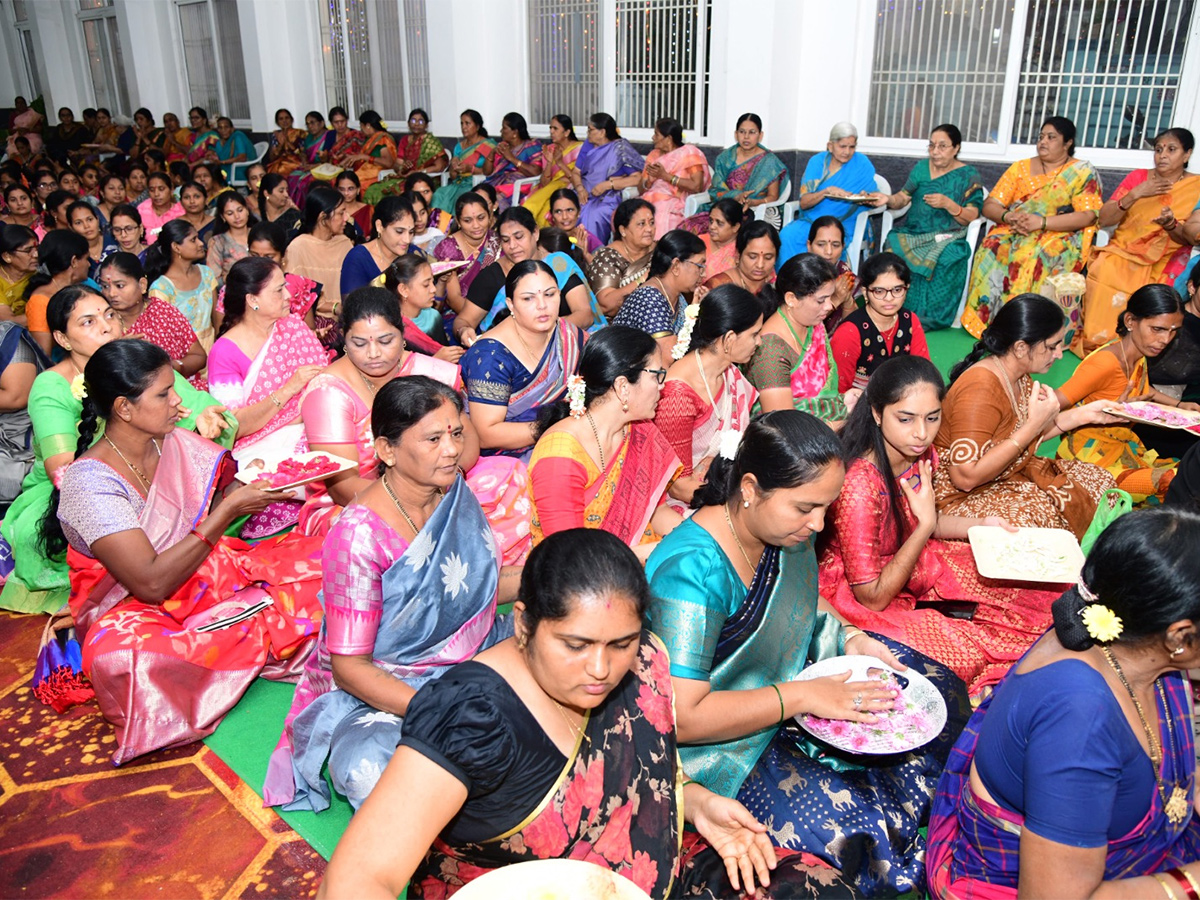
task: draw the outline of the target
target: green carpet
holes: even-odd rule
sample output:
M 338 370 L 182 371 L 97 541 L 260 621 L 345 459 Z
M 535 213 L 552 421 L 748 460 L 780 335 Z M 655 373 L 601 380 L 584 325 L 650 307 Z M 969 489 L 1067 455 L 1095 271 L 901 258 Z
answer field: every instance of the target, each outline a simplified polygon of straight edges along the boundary
M 279 739 L 295 686 L 258 679 L 205 743 L 242 779 L 260 794 L 269 758 Z M 280 812 L 281 816 L 318 852 L 328 860 L 350 819 L 351 811 L 349 803 L 334 792 L 333 807 L 319 814 L 304 812 Z M 973 348 L 974 341 L 968 333 L 959 329 L 948 329 L 927 335 L 932 360 L 944 374 Z M 1040 379 L 1056 387 L 1062 384 L 1074 370 L 1079 360 L 1072 355 L 1067 355 L 1053 366 L 1049 373 Z M 1053 455 L 1055 442 L 1048 442 L 1041 450 L 1042 455 Z

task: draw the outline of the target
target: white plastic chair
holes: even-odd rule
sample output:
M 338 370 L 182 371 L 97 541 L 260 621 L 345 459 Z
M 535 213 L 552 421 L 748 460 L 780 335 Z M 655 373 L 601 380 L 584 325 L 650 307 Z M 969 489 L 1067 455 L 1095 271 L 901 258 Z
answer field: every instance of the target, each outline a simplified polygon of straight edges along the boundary
M 869 219 L 874 216 L 878 216 L 882 218 L 885 207 L 877 207 L 873 208 L 867 208 L 857 214 L 852 238 L 848 249 L 849 261 L 853 271 L 857 275 L 860 263 Z M 889 184 L 883 176 L 876 174 L 874 178 L 878 192 L 891 195 L 892 191 Z
M 519 179 L 513 183 L 512 206 L 519 206 L 521 203 L 521 197 L 527 187 L 530 189 L 529 193 L 533 194 L 533 188 L 537 185 L 540 180 L 540 176 L 533 176 L 531 177 Z
M 246 176 L 250 167 L 261 162 L 265 155 L 269 146 L 268 142 L 260 141 L 254 144 L 256 155 L 254 159 L 245 162 L 235 163 L 231 166 L 228 184 L 235 187 L 247 185 L 247 180 Z
M 683 215 L 685 219 L 690 217 L 698 213 L 712 202 L 711 194 L 707 191 L 697 193 L 690 194 L 685 197 Z M 711 184 L 713 173 L 712 166 L 707 166 L 709 183 Z
M 780 208 L 783 212 L 780 214 L 785 216 L 785 224 L 791 220 L 786 218 L 786 211 L 788 207 L 792 187 L 790 178 L 788 178 L 787 183 L 783 185 L 779 198 L 775 201 L 754 207 L 754 215 L 757 220 L 765 220 L 767 211 L 774 208 Z M 797 212 L 799 208 L 798 201 L 795 201 Z
M 970 289 L 974 256 L 981 238 L 992 226 L 991 221 L 985 219 L 981 212 L 967 227 L 966 239 L 971 250 L 968 262 L 965 280 L 959 306 L 951 323 L 952 328 L 962 328 L 962 316 L 964 312 Z M 989 195 L 988 190 L 983 187 L 984 202 Z
M 785 226 L 799 218 L 801 210 L 799 200 L 785 202 L 782 207 L 782 226 Z

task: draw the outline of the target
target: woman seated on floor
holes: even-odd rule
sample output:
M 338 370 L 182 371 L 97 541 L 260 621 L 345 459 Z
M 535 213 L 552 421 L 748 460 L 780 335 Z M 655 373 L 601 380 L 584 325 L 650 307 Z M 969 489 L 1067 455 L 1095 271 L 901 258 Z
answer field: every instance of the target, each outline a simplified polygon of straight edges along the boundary
M 666 652 L 642 621 L 651 597 L 640 562 L 619 539 L 600 530 L 574 529 L 553 535 L 535 549 L 522 575 L 513 617 L 516 634 L 422 688 L 409 703 L 400 744 L 371 797 L 352 820 L 331 861 L 319 897 L 396 896 L 406 885 L 413 896 L 437 897 L 504 865 L 547 858 L 584 859 L 623 875 L 657 900 L 675 893 L 723 898 L 770 884 L 782 896 L 851 896 L 830 870 L 806 864 L 801 855 L 774 850 L 762 826 L 737 801 L 717 795 L 685 776 L 679 765 Z M 578 642 L 585 646 L 581 663 L 559 661 Z M 396 821 L 399 806 L 425 811 Z M 594 684 L 579 685 L 578 664 Z
M 414 172 L 404 179 L 403 194 L 414 193 L 418 194 L 424 199 L 428 212 L 427 228 L 445 235 L 450 233 L 453 220 L 451 212 L 437 208 L 433 204 L 432 200 L 437 184 L 432 177 L 424 172 Z
M 467 294 L 479 273 L 496 261 L 500 254 L 499 240 L 492 227 L 492 218 L 488 201 L 481 193 L 465 192 L 454 203 L 455 221 L 458 227 L 436 246 L 433 255 L 437 262 L 462 262 L 466 264 L 448 273 L 442 292 L 449 310 L 457 314 L 467 305 Z
M 852 388 L 865 388 L 874 371 L 886 360 L 895 356 L 911 355 L 929 359 L 929 351 L 921 321 L 916 314 L 904 307 L 911 282 L 911 273 L 903 258 L 889 251 L 870 256 L 863 264 L 859 274 L 866 302 L 865 306 L 841 320 L 830 340 L 838 373 L 838 389 L 844 393 Z
M 82 372 L 94 350 L 123 335 L 121 320 L 97 291 L 82 284 L 56 291 L 45 314 L 54 340 L 66 358 L 36 376 L 30 389 L 27 406 L 32 425 L 34 461 L 0 527 L 8 556 L 15 564 L 0 593 L 0 608 L 26 613 L 53 613 L 66 602 L 68 585 L 67 567 L 61 551 L 50 553 L 42 539 L 41 527 L 54 485 L 61 479 L 64 467 L 71 462 L 81 416 Z M 200 428 L 205 437 L 217 438 L 227 426 L 219 411 L 206 411 L 216 400 L 193 390 L 179 377 L 177 389 L 191 413 L 184 427 Z M 222 439 L 232 443 L 232 428 Z
M 218 287 L 216 275 L 202 261 L 206 259 L 206 249 L 193 226 L 183 219 L 168 221 L 146 254 L 145 271 L 149 286 L 149 295 L 173 306 L 185 315 L 202 346 L 206 349 L 212 348 L 215 335 L 213 310 Z
M 80 638 L 83 671 L 95 687 L 101 711 L 116 728 L 115 766 L 153 750 L 191 742 L 210 734 L 257 676 L 294 680 L 315 642 L 321 623 L 319 539 L 292 536 L 251 546 L 223 534 L 240 516 L 265 509 L 274 495 L 255 486 L 232 485 L 235 468 L 224 448 L 176 427 L 182 412 L 167 352 L 143 340 L 116 340 L 101 346 L 88 362 L 83 375 L 84 406 L 74 463 L 67 467 L 46 517 L 47 545 L 69 544 L 70 607 Z M 104 419 L 102 439 L 93 444 L 99 419 Z M 220 622 L 238 616 L 236 627 L 221 627 Z
M 174 187 L 170 175 L 163 172 L 154 172 L 147 177 L 148 197 L 143 200 L 136 207 L 145 229 L 145 239 L 152 244 L 166 223 L 183 215 L 185 211 L 180 202 L 175 199 L 173 192 Z
M 497 223 L 501 252 L 499 259 L 483 270 L 473 280 L 467 295 L 467 302 L 454 320 L 453 328 L 456 338 L 465 346 L 470 347 L 479 334 L 493 326 L 499 313 L 505 309 L 505 280 L 515 264 L 528 259 L 542 259 L 548 256 L 538 243 L 539 231 L 531 213 L 523 207 L 508 208 L 500 214 Z M 559 317 L 585 330 L 604 323 L 598 309 L 593 310 L 591 293 L 585 280 L 578 274 L 570 273 L 564 263 L 559 263 L 565 277 L 561 280 Z M 555 260 L 545 259 L 553 270 Z
M 888 209 L 896 209 L 909 205 L 909 210 L 887 234 L 886 249 L 901 256 L 915 275 L 908 299 L 911 311 L 920 316 L 931 331 L 952 326 L 972 259 L 973 247 L 967 240 L 967 226 L 980 215 L 984 197 L 980 176 L 974 167 L 957 159 L 963 141 L 959 129 L 950 123 L 933 128 L 928 145 L 928 158 L 916 163 L 902 189 L 886 197 Z
M 1050 460 L 1036 455 L 1042 442 L 1087 424 L 1115 424 L 1121 420 L 1103 412 L 1106 400 L 1063 411 L 1053 389 L 1030 376 L 1045 373 L 1062 355 L 1067 320 L 1057 303 L 1034 293 L 1011 298 L 998 312 L 970 354 L 953 367 L 934 446 L 944 463 L 933 474 L 938 513 L 972 518 L 1003 517 L 1013 526 L 1063 528 L 1082 538 L 1094 516 L 1098 501 L 1116 482 L 1106 470 L 1086 462 Z
M 340 326 L 345 332 L 345 354 L 312 379 L 302 396 L 300 408 L 305 432 L 300 449 L 327 453 L 357 463 L 357 467 L 306 486 L 307 499 L 300 512 L 299 527 L 307 534 L 324 533 L 350 501 L 377 478 L 374 439 L 371 424 L 371 402 L 378 391 L 393 379 L 416 375 L 428 376 L 461 394 L 463 385 L 459 366 L 406 349 L 407 327 L 399 313 L 394 294 L 383 288 L 370 287 L 351 292 L 342 311 Z M 458 464 L 490 523 L 504 563 L 517 565 L 528 551 L 530 502 L 526 494 L 526 471 L 522 462 L 506 457 L 479 458 L 478 436 L 464 411 L 464 450 Z
M 61 289 L 84 282 L 87 278 L 89 264 L 87 240 L 70 229 L 58 229 L 45 236 L 37 249 L 38 268 L 26 283 L 23 296 L 27 326 L 33 338 L 48 356 L 56 355 L 55 345 L 48 319 L 49 300 Z
M 365 243 L 349 249 L 343 256 L 339 281 L 340 287 L 339 298 L 361 287 L 369 285 L 382 274 L 399 256 L 411 252 L 413 248 L 412 241 L 416 227 L 416 214 L 408 201 L 398 196 L 387 196 L 375 207 L 372 214 L 374 230 L 370 240 Z
M 962 317 L 962 327 L 978 339 L 1007 298 L 1039 290 L 1046 278 L 1059 273 L 1080 271 L 1087 260 L 1102 203 L 1100 176 L 1089 162 L 1075 158 L 1076 125 L 1068 118 L 1052 115 L 1043 121 L 1038 137 L 1036 158 L 1015 161 L 992 189 L 982 207 L 983 214 L 995 224 L 981 242 L 973 260 L 968 299 Z
M 740 437 L 747 427 L 758 392 L 738 368 L 750 360 L 758 346 L 763 323 L 761 307 L 747 291 L 734 285 L 723 285 L 709 292 L 702 300 L 688 340 L 675 346 L 682 355 L 670 366 L 653 421 L 672 446 L 683 467 L 669 487 L 669 507 L 684 515 L 695 492 L 703 483 L 708 468 L 724 444 Z
M 773 841 L 790 850 L 807 852 L 842 870 L 841 879 L 862 896 L 902 893 L 922 883 L 925 840 L 919 831 L 938 775 L 970 708 L 963 684 L 944 667 L 916 651 L 849 627 L 820 607 L 814 538 L 844 483 L 842 448 L 828 426 L 806 413 L 790 409 L 767 413 L 751 422 L 737 447 L 724 447 L 691 501 L 697 512 L 660 542 L 646 565 L 653 597 L 647 622 L 669 652 L 682 759 L 689 776 L 716 793 L 740 800 L 767 828 Z M 869 654 L 901 670 L 908 665 L 928 676 L 947 702 L 948 724 L 934 741 L 905 755 L 877 757 L 854 755 L 807 742 L 791 718 L 803 713 L 852 722 L 876 722 L 875 714 L 892 709 L 897 692 L 881 683 L 847 683 L 844 675 L 797 681 L 807 663 L 844 654 Z
M 622 201 L 612 216 L 612 242 L 595 252 L 587 269 L 588 279 L 604 313 L 610 317 L 616 314 L 628 296 L 646 282 L 655 244 L 654 210 L 651 204 L 639 198 Z
M 429 226 L 430 217 L 427 202 L 422 194 L 414 192 L 404 192 L 400 195 L 413 208 L 415 220 L 414 227 L 414 234 L 412 242 L 414 252 L 431 255 L 439 242 L 445 238 L 445 233 Z
M 496 604 L 514 599 L 516 578 L 501 582 L 501 558 L 487 519 L 460 472 L 466 440 L 461 396 L 450 387 L 424 375 L 393 379 L 390 371 L 372 400 L 370 430 L 379 472 L 358 493 L 325 537 L 321 563 L 326 619 L 317 648 L 296 691 L 282 737 L 270 764 L 263 795 L 267 804 L 319 811 L 328 808 L 331 795 L 321 772 L 327 760 L 332 784 L 357 809 L 370 793 L 395 750 L 409 706 L 418 687 L 511 634 L 511 619 L 496 620 Z
M 249 255 L 249 233 L 251 228 L 258 223 L 257 217 L 253 215 L 244 197 L 235 191 L 222 194 L 217 200 L 216 215 L 211 236 L 207 243 L 206 264 L 216 277 L 219 283 L 223 284 L 229 270 L 235 262 Z
M 302 213 L 293 203 L 288 193 L 286 177 L 277 173 L 271 172 L 263 175 L 258 188 L 257 197 L 258 214 L 261 221 L 278 223 L 290 238 L 295 234 L 302 219 Z
M 655 339 L 659 348 L 661 366 L 666 369 L 674 358 L 672 354 L 688 313 L 689 304 L 686 295 L 693 295 L 697 302 L 706 292 L 701 287 L 705 272 L 705 247 L 698 237 L 680 228 L 665 234 L 655 245 L 645 282 L 626 297 L 612 320 L 613 324 L 626 325 L 645 332 Z
M 1054 604 L 1054 630 L 1043 636 L 972 716 L 941 779 L 930 821 L 929 888 L 935 898 L 965 897 L 1191 897 L 1200 878 L 1200 823 L 1192 810 L 1195 767 L 1187 670 L 1200 666 L 1196 622 L 1200 616 L 1200 557 L 1180 550 L 1200 543 L 1200 518 L 1195 513 L 1158 509 L 1136 511 L 1111 523 L 1092 548 L 1078 583 Z
M 539 432 L 538 419 L 541 409 L 560 400 L 566 391 L 567 381 L 576 371 L 585 337 L 580 327 L 559 318 L 560 292 L 553 270 L 541 260 L 528 259 L 513 265 L 506 279 L 507 305 L 511 315 L 471 345 L 461 362 L 474 424 L 478 432 L 484 455 L 506 455 L 528 460 Z
M 568 188 L 561 188 L 551 193 L 549 201 L 549 216 L 551 224 L 568 234 L 583 257 L 585 267 L 590 266 L 595 254 L 603 247 L 599 240 L 584 227 L 580 221 L 580 202 L 574 191 Z
M 232 454 L 243 468 L 258 459 L 270 462 L 283 459 L 296 452 L 303 438 L 299 397 L 304 388 L 328 362 L 328 356 L 310 328 L 293 312 L 283 270 L 274 261 L 249 257 L 234 264 L 227 279 L 224 298 L 225 312 L 221 333 L 209 354 L 208 375 L 211 392 L 233 412 L 238 421 L 238 438 Z M 250 518 L 241 529 L 241 536 L 250 541 L 282 532 L 296 524 L 302 500 L 293 491 L 275 495 L 277 500 Z
M 1153 388 L 1147 377 L 1148 361 L 1161 354 L 1182 327 L 1184 318 L 1179 297 L 1169 285 L 1147 284 L 1132 292 L 1116 326 L 1117 338 L 1089 354 L 1079 364 L 1071 378 L 1055 392 L 1062 409 L 1102 400 L 1109 406 L 1129 400 L 1143 399 L 1191 411 L 1200 411 L 1200 404 L 1183 402 Z M 1114 424 L 1079 428 L 1064 435 L 1057 452 L 1059 458 L 1092 463 L 1108 470 L 1115 477 L 1117 486 L 1130 493 L 1137 504 L 1151 497 L 1164 498 L 1179 461 L 1147 449 L 1127 419 Z
M 147 296 L 148 283 L 144 271 L 136 256 L 118 251 L 106 258 L 100 267 L 99 278 L 106 300 L 121 319 L 125 336 L 140 338 L 166 350 L 173 368 L 200 390 L 206 389 L 206 381 L 201 375 L 207 364 L 207 355 L 186 317 L 173 306 L 160 299 Z
M 714 162 L 712 182 L 708 192 L 716 200 L 730 199 L 738 203 L 750 217 L 755 207 L 778 201 L 790 181 L 787 168 L 777 156 L 760 143 L 763 135 L 761 118 L 754 113 L 746 113 L 739 117 L 735 127 L 735 144 L 723 150 Z M 680 226 L 696 233 L 702 233 L 707 227 L 710 213 L 701 213 L 688 219 Z M 778 210 L 767 210 L 767 218 L 777 229 L 781 220 Z
M 743 225 L 747 225 L 754 220 L 753 216 L 747 215 L 740 203 L 730 197 L 714 202 L 711 212 L 708 216 L 708 228 L 700 236 L 706 247 L 706 274 L 710 279 L 715 276 L 735 267 L 737 260 L 737 238 Z
M 965 682 L 973 696 L 999 681 L 1009 668 L 1050 625 L 1050 605 L 1062 592 L 987 580 L 978 574 L 966 532 L 972 525 L 1011 526 L 999 515 L 980 519 L 938 515 L 933 492 L 933 470 L 943 464 L 931 448 L 939 427 L 945 385 L 935 365 L 917 356 L 900 356 L 883 362 L 841 434 L 849 464 L 845 486 L 830 511 L 830 525 L 824 542 L 819 579 L 822 594 L 846 622 L 907 644 L 946 665 Z M 970 619 L 951 617 L 942 612 L 962 603 L 970 604 Z
M 333 186 L 344 199 L 347 218 L 353 234 L 352 238 L 356 245 L 366 241 L 370 236 L 372 224 L 373 206 L 362 201 L 361 182 L 352 170 L 343 170 L 334 179 Z
M 1080 355 L 1114 339 L 1123 300 L 1145 284 L 1172 284 L 1187 265 L 1193 242 L 1186 233 L 1185 224 L 1200 201 L 1200 176 L 1186 170 L 1196 141 L 1186 128 L 1170 128 L 1154 138 L 1153 168 L 1132 171 L 1099 210 L 1098 224 L 1103 227 L 1117 226 L 1106 246 L 1095 248 L 1087 267 L 1087 283 L 1079 341 Z
M 613 213 L 622 201 L 622 192 L 625 188 L 637 186 L 641 181 L 645 161 L 632 144 L 619 134 L 615 120 L 608 113 L 595 113 L 588 120 L 585 146 L 580 150 L 575 169 L 567 172 L 574 190 L 582 203 L 581 220 L 586 229 L 603 243 L 607 243 L 613 233 Z
M 660 239 L 669 231 L 681 227 L 685 199 L 688 195 L 706 191 L 710 181 L 708 163 L 703 153 L 697 146 L 684 143 L 682 126 L 675 118 L 663 117 L 655 123 L 652 139 L 654 149 L 647 155 L 640 185 L 643 198 L 655 206 L 656 239 Z
M 703 285 L 708 291 L 725 284 L 733 284 L 748 291 L 762 302 L 764 288 L 775 279 L 775 263 L 780 247 L 778 231 L 766 221 L 747 219 L 738 230 L 735 243 L 736 255 L 734 265 L 715 274 L 711 274 L 711 269 L 705 268 L 709 276 Z
M 333 350 L 337 344 L 332 325 L 336 319 L 343 295 L 340 288 L 346 260 L 355 245 L 344 233 L 346 221 L 345 201 L 336 190 L 326 185 L 317 185 L 308 192 L 304 205 L 304 218 L 298 235 L 287 246 L 287 272 L 312 280 L 322 286 L 320 298 L 313 312 L 315 323 L 319 333 L 325 336 L 324 345 Z
M 88 255 L 89 261 L 88 278 L 96 282 L 101 261 L 109 254 L 117 250 L 117 246 L 105 234 L 101 227 L 98 214 L 94 206 L 84 200 L 77 200 L 67 207 L 67 217 L 72 230 L 84 237 L 88 242 Z
M 22 326 L 26 325 L 27 320 L 25 314 L 26 301 L 24 296 L 27 285 L 39 266 L 39 251 L 37 235 L 30 229 L 20 225 L 7 224 L 0 227 L 0 321 L 13 321 Z
M 9 506 L 22 490 L 22 484 L 35 463 L 34 438 L 28 404 L 34 379 L 51 364 L 24 327 L 13 320 L 0 321 L 0 515 L 5 514 Z
M 110 231 L 119 250 L 136 255 L 143 263 L 148 247 L 144 240 L 144 229 L 142 225 L 140 216 L 135 206 L 124 204 L 114 207 L 110 219 Z
M 782 248 L 780 258 L 781 265 L 804 250 L 811 236 L 811 229 L 817 219 L 826 216 L 834 216 L 849 230 L 853 230 L 858 217 L 866 213 L 865 205 L 882 206 L 885 200 L 878 194 L 874 166 L 865 155 L 857 152 L 858 131 L 851 122 L 840 122 L 831 129 L 827 149 L 810 158 L 803 173 L 799 196 L 801 217 L 781 229 Z
M 846 245 L 846 233 L 842 222 L 834 216 L 823 216 L 813 221 L 807 245 L 808 252 L 817 255 L 831 264 L 836 272 L 835 289 L 832 301 L 832 310 L 824 322 L 827 333 L 832 334 L 842 319 L 856 311 L 858 307 L 855 297 L 858 285 L 858 279 L 850 265 L 843 259 Z
M 667 489 L 681 469 L 671 445 L 652 422 L 667 371 L 661 368 L 653 339 L 638 330 L 614 324 L 588 339 L 566 398 L 539 417 L 541 432 L 529 463 L 530 494 L 533 500 L 532 529 L 534 544 L 551 534 L 573 528 L 601 528 L 617 536 L 644 560 L 656 543 L 682 520 L 680 514 L 666 505 Z
M 800 254 L 787 262 L 779 273 L 772 301 L 780 303 L 769 315 L 763 329 L 761 343 L 746 370 L 749 379 L 759 392 L 758 407 L 765 411 L 795 408 L 816 415 L 837 431 L 842 427 L 862 391 L 853 388 L 843 394 L 838 388 L 838 370 L 823 322 L 831 312 L 836 274 L 831 264 L 812 254 Z

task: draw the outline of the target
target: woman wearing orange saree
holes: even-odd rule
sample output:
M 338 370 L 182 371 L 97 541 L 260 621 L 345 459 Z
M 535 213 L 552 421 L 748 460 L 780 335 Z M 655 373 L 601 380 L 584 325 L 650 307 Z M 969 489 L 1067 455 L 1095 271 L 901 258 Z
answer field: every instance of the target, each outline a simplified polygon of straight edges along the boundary
M 679 514 L 666 505 L 667 487 L 682 468 L 670 444 L 652 422 L 667 370 L 655 367 L 659 359 L 656 342 L 647 333 L 615 324 L 596 333 L 584 348 L 577 375 L 571 378 L 566 402 L 559 402 L 548 420 L 554 423 L 540 435 L 529 464 L 530 492 L 533 501 L 532 530 L 535 545 L 552 533 L 572 528 L 599 528 L 616 535 L 644 560 L 657 542 L 683 520 Z
M 276 113 L 274 119 L 277 129 L 271 136 L 267 153 L 263 160 L 268 172 L 287 176 L 307 164 L 303 144 L 306 134 L 304 130 L 293 127 L 294 119 L 289 110 L 280 108 Z
M 397 150 L 395 142 L 386 129 L 378 113 L 370 109 L 360 114 L 359 118 L 362 134 L 365 139 L 360 151 L 345 157 L 343 162 L 348 167 L 354 169 L 359 178 L 361 187 L 365 190 L 377 182 L 381 172 L 393 168 L 397 163 Z
M 1116 338 L 1118 320 L 1130 295 L 1143 285 L 1155 283 L 1171 284 L 1181 274 L 1188 260 L 1192 245 L 1183 228 L 1200 198 L 1200 177 L 1185 171 L 1195 143 L 1190 130 L 1172 127 L 1154 139 L 1154 169 L 1137 170 L 1127 176 L 1100 210 L 1099 223 L 1102 227 L 1117 226 L 1107 246 L 1094 248 L 1088 266 L 1086 294 L 1083 303 L 1083 327 L 1077 333 L 1072 349 L 1081 356 Z
M 47 517 L 47 529 L 60 524 L 67 543 L 71 586 L 69 604 L 81 640 L 83 670 L 93 684 L 102 713 L 116 728 L 117 748 L 112 761 L 117 765 L 150 751 L 191 742 L 210 734 L 256 678 L 295 679 L 314 644 L 320 627 L 320 540 L 291 535 L 254 545 L 223 536 L 232 523 L 270 504 L 272 494 L 249 485 L 222 493 L 232 480 L 234 467 L 225 449 L 175 427 L 181 411 L 167 352 L 145 341 L 127 338 L 104 345 L 90 358 L 82 379 L 86 394 L 76 461 L 65 469 L 59 500 Z M 91 446 L 98 417 L 105 420 L 102 438 Z
M 1085 462 L 1049 460 L 1036 455 L 1042 442 L 1087 424 L 1113 424 L 1119 420 L 1102 412 L 1106 400 L 1063 411 L 1052 389 L 1032 379 L 1032 374 L 1044 374 L 1062 354 L 1067 319 L 1057 304 L 1037 294 L 1022 294 L 1003 305 L 973 350 L 953 368 L 934 445 L 943 464 L 932 474 L 938 514 L 980 518 L 999 515 L 1017 527 L 1065 528 L 1081 539 L 1093 519 L 1100 498 L 1116 483 L 1103 468 Z
M 695 146 L 684 143 L 682 126 L 674 118 L 664 117 L 656 122 L 653 135 L 653 149 L 647 156 L 642 181 L 642 198 L 653 204 L 655 208 L 656 239 L 660 238 L 668 231 L 678 228 L 683 221 L 684 200 L 688 194 L 704 192 L 710 184 L 709 168 L 704 154 Z
M 570 116 L 560 113 L 552 117 L 549 126 L 551 140 L 542 146 L 541 153 L 543 168 L 538 184 L 522 203 L 533 215 L 539 226 L 554 224 L 551 216 L 552 196 L 559 188 L 568 188 L 571 182 L 569 173 L 573 170 L 583 143 L 577 139 Z
M 977 339 L 1008 297 L 1038 290 L 1050 275 L 1081 270 L 1087 258 L 1096 232 L 1096 222 L 1102 202 L 1100 177 L 1090 163 L 1075 158 L 1075 125 L 1067 118 L 1052 115 L 1043 122 L 1038 138 L 1036 158 L 1021 160 L 1010 166 L 984 202 L 982 214 L 996 224 L 984 238 L 975 257 L 967 303 L 962 316 L 962 327 Z

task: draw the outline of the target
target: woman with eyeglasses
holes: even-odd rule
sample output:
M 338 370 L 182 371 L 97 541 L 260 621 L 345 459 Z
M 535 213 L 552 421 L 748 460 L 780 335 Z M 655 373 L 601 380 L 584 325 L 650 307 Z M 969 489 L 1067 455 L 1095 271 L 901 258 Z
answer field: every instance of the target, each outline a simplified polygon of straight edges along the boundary
M 30 228 L 19 225 L 5 225 L 0 228 L 0 321 L 13 321 L 22 326 L 26 325 L 24 292 L 29 280 L 38 267 L 38 239 Z
M 148 247 L 144 239 L 145 232 L 140 215 L 134 205 L 122 204 L 113 208 L 110 218 L 110 232 L 120 251 L 135 254 L 143 264 Z
M 439 173 L 447 167 L 449 159 L 445 149 L 440 140 L 427 130 L 431 119 L 425 110 L 415 107 L 408 116 L 409 133 L 402 136 L 396 143 L 396 176 L 378 182 L 367 190 L 364 200 L 371 205 L 376 205 L 384 196 L 403 193 L 408 190 L 407 177 L 414 173 Z
M 530 492 L 533 502 L 531 529 L 535 545 L 551 534 L 573 528 L 600 528 L 617 536 L 645 560 L 658 541 L 682 521 L 681 514 L 667 506 L 667 488 L 683 468 L 671 445 L 652 422 L 667 373 L 660 365 L 655 339 L 636 329 L 615 325 L 594 334 L 583 350 L 575 386 L 541 418 L 541 432 L 529 464 Z
M 912 355 L 929 359 L 929 351 L 920 319 L 915 313 L 904 308 L 913 276 L 901 256 L 888 252 L 874 255 L 864 262 L 859 274 L 864 290 L 866 305 L 843 319 L 832 336 L 831 343 L 838 374 L 838 390 L 843 393 L 853 388 L 864 389 L 873 372 L 886 360 L 895 356 Z

